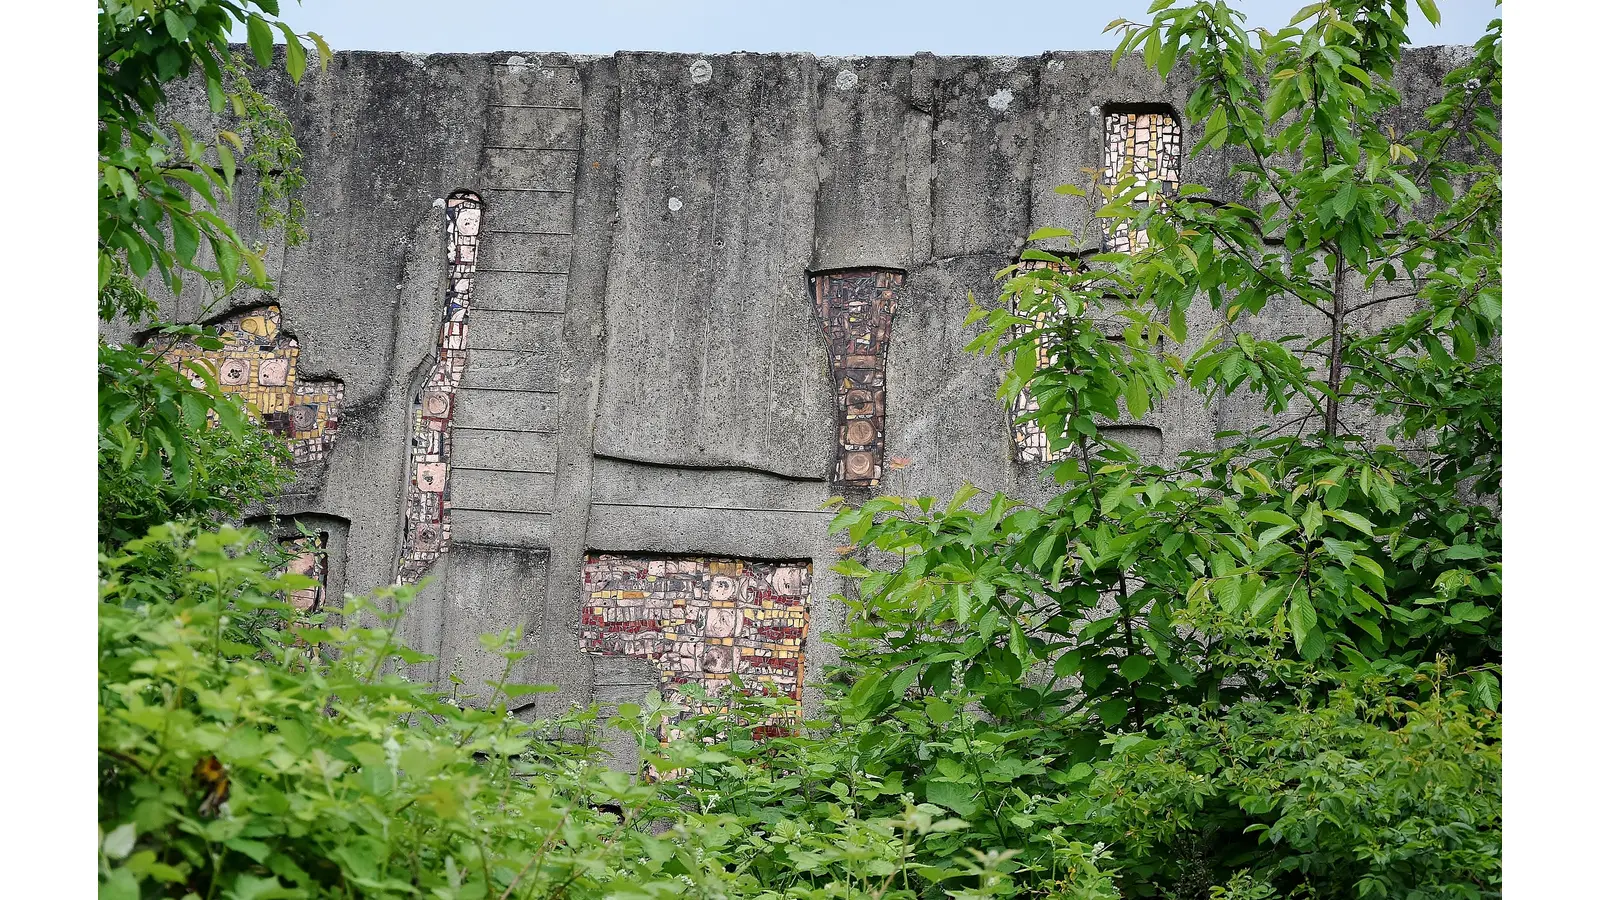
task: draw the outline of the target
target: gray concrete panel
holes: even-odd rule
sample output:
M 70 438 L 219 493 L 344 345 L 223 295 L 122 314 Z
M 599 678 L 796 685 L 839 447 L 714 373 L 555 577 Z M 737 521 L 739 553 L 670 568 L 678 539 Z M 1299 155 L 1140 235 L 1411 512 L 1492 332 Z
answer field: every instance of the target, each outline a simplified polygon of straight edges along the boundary
M 821 340 L 806 293 L 817 180 L 817 139 L 812 110 L 817 66 L 809 56 L 787 55 L 718 57 L 705 84 L 694 83 L 690 57 L 667 54 L 619 54 L 618 69 L 622 85 L 618 155 L 617 212 L 606 298 L 606 368 L 595 429 L 595 448 L 611 456 L 668 464 L 745 466 L 798 477 L 821 476 L 832 462 L 831 394 Z
M 532 432 L 551 432 L 555 427 L 554 398 L 549 395 L 510 391 L 462 389 L 457 396 L 456 427 Z

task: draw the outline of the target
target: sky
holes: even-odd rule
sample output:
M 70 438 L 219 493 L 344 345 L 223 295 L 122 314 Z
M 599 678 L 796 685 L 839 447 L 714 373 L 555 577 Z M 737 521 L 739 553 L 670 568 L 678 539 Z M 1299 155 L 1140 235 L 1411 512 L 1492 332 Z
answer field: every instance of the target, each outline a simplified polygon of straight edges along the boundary
M 928 50 L 938 54 L 1031 55 L 1050 50 L 1114 48 L 1117 36 L 1102 33 L 1106 23 L 1119 17 L 1143 22 L 1149 0 L 1061 0 L 1025 3 L 882 0 L 656 0 L 302 0 L 298 6 L 293 1 L 281 3 L 283 19 L 298 31 L 318 31 L 335 50 L 379 50 L 421 52 L 553 51 L 604 55 L 620 50 L 651 50 L 693 53 L 807 51 L 820 55 L 898 55 Z M 1437 0 L 1444 19 L 1437 30 L 1413 7 L 1410 31 L 1414 45 L 1473 43 L 1500 10 L 1491 0 Z M 1281 28 L 1309 0 L 1237 0 L 1232 5 L 1249 15 L 1249 23 Z

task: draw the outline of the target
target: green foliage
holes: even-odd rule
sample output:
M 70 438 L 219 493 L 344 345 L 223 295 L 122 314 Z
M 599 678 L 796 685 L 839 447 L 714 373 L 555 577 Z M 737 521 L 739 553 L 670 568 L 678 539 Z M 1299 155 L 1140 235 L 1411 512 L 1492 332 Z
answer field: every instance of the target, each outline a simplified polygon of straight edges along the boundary
M 168 337 L 199 332 L 154 324 L 159 307 L 145 290 L 153 270 L 165 290 L 178 295 L 187 272 L 221 289 L 213 304 L 241 285 L 270 288 L 258 248 L 246 246 L 218 211 L 236 187 L 238 150 L 258 173 L 259 214 L 266 228 L 282 227 L 289 244 L 302 240 L 299 151 L 281 114 L 252 87 L 242 65 L 231 54 L 227 37 L 233 23 L 246 23 L 258 63 L 271 64 L 273 26 L 287 40 L 285 65 L 296 82 L 305 73 L 305 54 L 294 31 L 261 15 L 276 16 L 277 2 L 234 3 L 229 0 L 101 0 L 99 22 L 99 318 L 108 322 L 123 318 L 130 327 L 149 322 L 158 335 L 150 349 L 99 346 L 99 438 L 100 540 L 105 547 L 142 535 L 152 525 L 170 520 L 234 515 L 253 502 L 272 496 L 288 479 L 283 443 L 249 424 L 238 402 L 221 391 L 212 372 L 177 371 L 159 357 Z M 200 73 L 214 113 L 230 109 L 250 143 L 230 129 L 199 138 L 178 121 L 163 125 L 158 118 L 170 82 Z M 327 47 L 313 34 L 325 64 Z
M 1123 23 L 1118 58 L 1136 50 L 1163 77 L 1183 60 L 1194 77 L 1187 117 L 1205 126 L 1194 150 L 1229 149 L 1241 202 L 1220 201 L 1198 184 L 1171 190 L 1128 174 L 1086 196 L 1100 221 L 1146 231 L 1149 245 L 1134 253 L 1102 253 L 1060 228 L 1033 235 L 1072 244 L 1068 252 L 1023 251 L 1049 268 L 1003 271 L 999 302 L 973 308 L 974 352 L 1011 354 L 1001 400 L 1027 389 L 1058 459 L 1048 468 L 1060 490 L 1037 506 L 964 488 L 953 499 L 880 497 L 840 511 L 832 526 L 854 550 L 836 569 L 857 582 L 831 710 L 840 722 L 760 752 L 790 775 L 755 805 L 796 814 L 818 789 L 865 819 L 897 809 L 902 795 L 955 812 L 969 827 L 920 849 L 927 892 L 974 846 L 1006 856 L 999 872 L 1015 895 L 1050 896 L 1070 847 L 1099 844 L 1115 859 L 1115 888 L 1127 897 L 1479 897 L 1499 894 L 1500 360 L 1499 22 L 1495 22 L 1414 134 L 1394 134 L 1399 95 L 1391 81 L 1405 40 L 1406 3 L 1341 0 L 1308 6 L 1288 29 L 1250 31 L 1224 3 L 1154 4 L 1149 24 Z M 1165 465 L 1105 437 L 1104 424 L 1147 416 L 1180 384 L 1208 398 L 1258 403 L 1269 423 Z M 754 777 L 736 765 L 696 773 L 732 795 Z M 1309 335 L 1279 333 L 1299 307 L 1326 326 Z M 1210 332 L 1190 334 L 1194 304 L 1209 305 Z
M 525 721 L 510 711 L 508 698 L 544 690 L 499 679 L 488 697 L 460 698 L 410 682 L 396 670 L 428 659 L 398 644 L 393 628 L 412 591 L 400 587 L 314 615 L 297 614 L 283 598 L 310 582 L 304 576 L 267 574 L 274 559 L 254 549 L 259 533 L 163 525 L 102 559 L 99 630 L 100 896 L 120 900 L 143 896 L 507 898 L 516 897 L 905 897 L 918 844 L 962 827 L 935 807 L 899 806 L 891 816 L 856 821 L 837 806 L 828 822 L 798 821 L 759 832 L 704 792 L 683 808 L 652 786 L 595 762 L 596 710 L 577 710 L 553 721 Z M 976 889 L 957 896 L 994 896 L 982 886 L 1000 881 L 993 859 L 973 858 L 966 866 Z M 485 648 L 506 659 L 505 673 L 525 654 L 513 632 L 484 638 Z M 700 744 L 677 758 L 701 766 L 730 758 Z M 644 720 L 624 715 L 617 723 L 643 737 Z
M 266 225 L 290 224 L 290 240 L 299 239 L 297 204 L 286 195 L 299 187 L 298 152 L 279 113 L 253 90 L 229 51 L 228 36 L 234 23 L 246 24 L 251 48 L 259 65 L 271 65 L 273 27 L 286 41 L 285 67 L 296 82 L 305 74 L 306 56 L 299 35 L 268 16 L 277 16 L 277 0 L 101 0 L 99 20 L 99 262 L 102 319 L 122 315 L 136 324 L 154 311 L 153 305 L 130 293 L 124 272 L 139 280 L 155 269 L 166 288 L 178 294 L 186 271 L 231 290 L 241 281 L 263 288 L 268 284 L 260 250 L 246 246 L 215 208 L 232 195 L 244 141 L 235 131 L 223 130 L 214 136 L 197 136 L 177 121 L 163 126 L 157 117 L 169 82 L 202 73 L 212 112 L 220 114 L 230 107 L 253 139 L 249 160 L 263 167 L 262 205 Z M 329 49 L 319 37 L 311 35 L 325 67 Z M 277 210 L 278 202 L 288 204 L 287 213 Z
M 152 526 L 171 521 L 237 516 L 253 503 L 270 499 L 288 482 L 291 458 L 283 441 L 251 422 L 233 399 L 221 393 L 212 371 L 196 365 L 183 374 L 160 359 L 161 345 L 173 335 L 186 334 L 201 345 L 218 340 L 194 328 L 171 328 L 155 339 L 153 348 L 137 349 L 99 345 L 99 536 L 102 546 L 113 546 L 145 534 Z
M 1336 687 L 1325 704 L 1292 705 L 1246 700 L 1219 714 L 1196 708 L 1175 710 L 1154 722 L 1153 737 L 1119 741 L 1089 787 L 1090 827 L 1120 839 L 1124 854 L 1141 860 L 1139 875 L 1178 883 L 1184 876 L 1183 835 L 1211 830 L 1201 863 L 1219 869 L 1222 862 L 1257 885 L 1287 884 L 1304 895 L 1332 897 L 1416 896 L 1474 898 L 1497 895 L 1499 887 L 1499 720 L 1470 703 L 1465 691 L 1450 689 L 1443 667 L 1429 665 L 1404 677 L 1376 677 Z M 1286 685 L 1300 689 L 1317 678 L 1316 673 L 1296 671 Z M 1421 700 L 1401 699 L 1421 687 Z
M 472 708 L 390 673 L 392 665 L 422 658 L 397 646 L 382 604 L 356 600 L 337 614 L 298 619 L 281 597 L 308 580 L 300 576 L 266 577 L 264 561 L 245 551 L 255 535 L 226 528 L 215 534 L 162 525 L 117 555 L 104 557 L 100 623 L 102 896 L 137 898 L 141 891 L 223 897 L 400 896 L 478 897 L 562 893 L 572 897 L 679 895 L 682 874 L 707 885 L 719 879 L 698 862 L 682 832 L 659 839 L 636 825 L 649 820 L 651 792 L 616 774 L 595 772 L 581 749 L 553 737 L 579 720 L 528 726 L 508 712 L 503 690 Z M 492 646 L 512 662 L 521 655 L 504 637 Z M 375 628 L 353 624 L 366 617 L 380 620 Z

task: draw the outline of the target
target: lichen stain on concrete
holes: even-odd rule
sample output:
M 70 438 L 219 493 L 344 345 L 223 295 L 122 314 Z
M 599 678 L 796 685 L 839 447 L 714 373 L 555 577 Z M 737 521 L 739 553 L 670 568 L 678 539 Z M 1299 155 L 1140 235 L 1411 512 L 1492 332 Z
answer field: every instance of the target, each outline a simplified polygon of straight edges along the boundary
M 694 84 L 702 84 L 706 83 L 711 79 L 712 71 L 712 67 L 710 62 L 704 58 L 700 58 L 691 63 L 689 69 L 691 80 Z
M 835 80 L 836 87 L 840 90 L 848 90 L 854 88 L 858 82 L 858 77 L 856 73 L 849 69 L 844 69 L 840 71 Z
M 668 197 L 667 206 L 670 211 L 675 212 L 679 211 L 683 207 L 683 203 L 678 197 Z
M 987 102 L 989 107 L 997 111 L 1006 111 L 1014 98 L 1014 93 L 1009 89 L 1002 88 L 989 97 Z

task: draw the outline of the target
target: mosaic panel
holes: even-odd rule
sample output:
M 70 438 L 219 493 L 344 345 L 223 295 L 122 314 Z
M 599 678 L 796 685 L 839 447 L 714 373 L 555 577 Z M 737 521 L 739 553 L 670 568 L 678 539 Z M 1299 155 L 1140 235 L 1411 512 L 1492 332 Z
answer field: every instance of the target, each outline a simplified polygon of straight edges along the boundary
M 166 359 L 180 370 L 187 363 L 205 364 L 214 370 L 222 391 L 238 395 L 254 418 L 289 443 L 296 465 L 325 462 L 336 438 L 344 387 L 341 381 L 300 379 L 297 370 L 299 351 L 298 340 L 283 333 L 281 309 L 275 304 L 242 311 L 214 326 L 223 346 L 220 350 L 204 349 L 185 339 L 167 352 Z
M 416 583 L 447 549 L 450 535 L 450 468 L 455 402 L 467 361 L 467 329 L 482 217 L 482 199 L 470 191 L 455 191 L 446 199 L 448 288 L 435 359 L 424 384 L 413 400 L 413 429 L 410 460 L 410 478 L 405 509 L 405 527 L 398 578 L 401 583 Z
M 1038 402 L 1025 385 L 1012 404 L 1013 437 L 1017 448 L 1017 457 L 1020 462 L 1054 462 L 1066 453 L 1066 448 L 1053 452 L 1041 424 L 1036 420 L 1023 420 L 1023 416 L 1040 411 Z M 1060 264 L 1044 260 L 1022 260 L 1018 265 L 1017 274 L 1049 268 L 1059 270 Z M 1047 342 L 1042 337 L 1033 347 L 1037 357 L 1037 367 L 1042 369 L 1051 364 L 1053 357 Z M 1037 327 L 1045 327 L 1051 323 L 1051 311 L 1047 308 L 1038 308 L 1032 314 Z M 1024 315 L 1014 294 L 1011 299 L 1013 315 Z M 1017 329 L 1012 338 L 1021 337 L 1021 329 Z M 1042 289 L 1034 288 L 1036 292 L 1043 294 Z
M 729 689 L 732 676 L 738 675 L 746 691 L 799 699 L 803 678 L 803 643 L 807 628 L 812 579 L 810 562 L 766 562 L 714 557 L 655 557 L 590 554 L 585 561 L 580 646 L 585 652 L 652 660 L 658 672 L 662 696 L 687 708 L 677 719 L 726 709 L 726 705 L 699 705 L 682 694 L 685 684 L 699 683 L 712 698 Z M 754 729 L 758 738 L 783 732 L 789 722 L 774 720 Z M 671 721 L 663 727 L 663 740 L 677 736 Z
M 837 454 L 833 481 L 839 485 L 875 486 L 881 478 L 885 440 L 885 371 L 896 299 L 904 284 L 904 273 L 867 269 L 818 274 L 812 277 L 813 299 L 822 323 L 830 355 L 830 367 L 836 391 Z
M 315 612 L 321 608 L 325 599 L 327 580 L 327 533 L 321 532 L 310 536 L 299 536 L 281 539 L 280 544 L 285 551 L 295 554 L 285 567 L 285 571 L 306 576 L 315 581 L 316 585 L 291 592 L 289 600 L 296 609 L 305 612 Z
M 1111 183 L 1131 175 L 1143 181 L 1159 180 L 1163 191 L 1175 194 L 1178 186 L 1181 161 L 1181 126 L 1173 115 L 1163 112 L 1112 112 L 1104 117 L 1104 181 Z M 1143 230 L 1130 230 L 1127 222 L 1118 222 L 1113 228 L 1110 220 L 1105 220 L 1104 235 L 1106 249 L 1111 252 L 1137 252 L 1147 246 L 1147 236 Z

